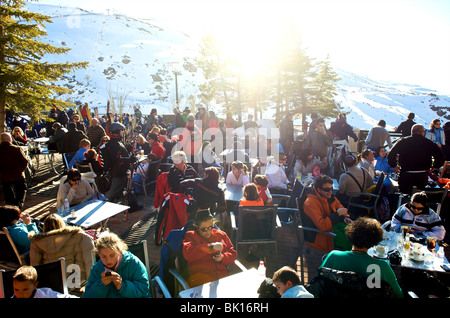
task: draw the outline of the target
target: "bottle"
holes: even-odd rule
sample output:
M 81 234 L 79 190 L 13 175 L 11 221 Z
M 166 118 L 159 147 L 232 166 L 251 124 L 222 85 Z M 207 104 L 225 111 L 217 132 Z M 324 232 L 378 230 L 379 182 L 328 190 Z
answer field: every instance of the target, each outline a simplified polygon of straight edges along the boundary
M 257 270 L 259 275 L 265 277 L 266 275 L 266 267 L 265 269 L 264 261 L 262 260 L 260 260 L 259 265 Z
M 70 207 L 68 199 L 66 198 L 64 202 L 64 207 L 63 216 L 65 216 L 69 214 L 70 212 Z

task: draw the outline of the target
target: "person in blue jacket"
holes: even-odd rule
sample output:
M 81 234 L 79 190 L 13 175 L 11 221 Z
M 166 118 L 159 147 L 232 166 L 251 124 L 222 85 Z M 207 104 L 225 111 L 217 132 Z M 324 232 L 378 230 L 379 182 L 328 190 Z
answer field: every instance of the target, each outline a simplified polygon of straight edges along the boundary
M 30 250 L 30 241 L 28 237 L 29 232 L 33 231 L 37 234 L 40 232 L 35 222 L 33 222 L 28 213 L 22 213 L 18 207 L 10 205 L 6 205 L 1 207 L 0 208 L 0 229 L 6 227 L 15 245 L 18 250 L 19 254 L 24 254 Z
M 387 158 L 387 152 L 385 147 L 381 146 L 380 148 L 379 146 L 375 152 L 375 161 L 376 159 L 375 169 L 376 173 L 378 171 L 385 173 L 385 174 L 395 172 L 395 170 L 389 166 Z
M 85 289 L 84 298 L 150 298 L 148 273 L 145 266 L 137 257 L 127 250 L 127 246 L 116 234 L 107 232 L 101 235 L 97 241 L 95 247 L 97 253 L 100 259 L 92 268 Z

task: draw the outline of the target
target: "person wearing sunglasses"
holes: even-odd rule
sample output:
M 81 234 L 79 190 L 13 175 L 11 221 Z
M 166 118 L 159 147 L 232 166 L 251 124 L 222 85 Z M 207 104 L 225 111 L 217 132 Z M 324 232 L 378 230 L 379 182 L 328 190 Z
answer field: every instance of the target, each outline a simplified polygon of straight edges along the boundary
M 63 206 L 66 198 L 68 199 L 70 206 L 76 205 L 85 202 L 89 200 L 94 196 L 94 192 L 91 186 L 87 180 L 81 178 L 81 173 L 77 169 L 73 168 L 68 170 L 67 175 L 62 177 L 60 183 L 58 190 L 57 197 L 57 206 Z
M 351 223 L 349 216 L 348 211 L 333 194 L 333 180 L 327 175 L 317 177 L 312 188 L 308 190 L 307 198 L 304 203 L 303 209 L 316 228 L 322 231 L 332 232 L 336 234 L 334 241 L 332 237 L 324 234 L 318 233 L 315 237 L 314 242 L 307 242 L 307 245 L 323 253 L 330 252 L 333 248 L 349 249 L 351 247 L 345 237 L 345 233 L 339 229 L 345 228 L 346 224 Z
M 196 214 L 194 221 L 194 229 L 186 232 L 183 242 L 182 254 L 187 262 L 188 277 L 187 282 L 191 288 L 200 285 L 228 276 L 228 271 L 227 266 L 231 265 L 235 260 L 237 256 L 237 252 L 234 248 L 228 235 L 214 226 L 214 221 L 213 217 L 208 210 L 199 210 Z
M 444 239 L 446 232 L 444 224 L 439 215 L 428 206 L 428 198 L 425 192 L 417 192 L 413 194 L 409 203 L 406 203 L 399 207 L 393 216 L 391 222 L 391 230 L 400 231 L 402 225 L 408 225 L 414 231 L 415 235 L 419 235 L 436 237 L 439 241 Z

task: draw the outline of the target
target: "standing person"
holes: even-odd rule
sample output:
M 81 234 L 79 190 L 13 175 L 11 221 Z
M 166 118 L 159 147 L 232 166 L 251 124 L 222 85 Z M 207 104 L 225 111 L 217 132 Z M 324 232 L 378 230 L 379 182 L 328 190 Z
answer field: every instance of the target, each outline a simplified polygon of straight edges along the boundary
M 448 121 L 443 125 L 444 133 L 444 140 L 450 142 L 450 121 Z M 444 153 L 447 161 L 450 161 L 450 145 L 446 142 L 443 148 Z
M 78 114 L 74 114 L 73 117 L 73 121 L 76 125 L 76 128 L 84 133 L 86 133 L 86 127 L 84 123 L 80 120 L 80 116 Z
M 106 133 L 104 129 L 100 124 L 99 126 L 99 120 L 96 118 L 92 118 L 91 123 L 91 124 L 87 130 L 87 136 L 92 145 L 97 146 L 102 138 L 102 137 L 106 135 Z
M 227 117 L 225 121 L 225 128 L 235 129 L 237 125 L 237 124 L 232 115 L 232 113 L 227 113 Z
M 346 120 L 346 115 L 344 114 L 340 114 L 338 120 L 335 122 L 331 124 L 330 130 L 332 134 L 332 138 L 334 136 L 333 144 L 343 144 L 347 146 L 345 147 L 349 147 L 348 140 L 349 142 L 349 137 L 353 138 L 354 141 L 357 142 L 358 138 L 354 131 L 353 132 L 353 127 L 348 124 Z
M 428 183 L 428 172 L 438 169 L 444 164 L 445 160 L 444 154 L 438 146 L 433 142 L 425 137 L 425 129 L 421 124 L 416 124 L 411 128 L 412 135 L 410 136 L 401 138 L 393 147 L 388 154 L 388 165 L 400 174 L 398 180 L 400 192 L 410 195 L 414 185 L 419 189 L 424 189 Z
M 109 130 L 111 136 L 108 142 L 100 147 L 101 154 L 103 161 L 103 170 L 110 173 L 111 181 L 111 187 L 107 194 L 108 201 L 112 202 L 116 201 L 117 198 L 122 197 L 122 192 L 127 186 L 127 171 L 130 167 L 130 164 L 134 163 L 136 160 L 133 154 L 129 154 L 122 142 L 125 132 L 125 126 L 117 122 L 115 122 L 110 125 Z M 132 198 L 131 203 L 136 204 L 135 198 Z M 130 212 L 135 209 L 133 207 Z
M 285 115 L 285 117 L 280 121 L 279 126 L 280 138 L 280 142 L 284 151 L 286 154 L 290 154 L 291 147 L 292 143 L 294 140 L 294 132 L 293 119 L 294 115 L 291 113 L 289 113 Z
M 330 136 L 325 127 L 325 122 L 323 118 L 318 118 L 315 123 L 314 129 L 310 129 L 309 133 L 306 140 L 305 148 L 311 148 L 314 156 L 322 159 L 328 157 L 328 151 L 332 144 L 331 136 Z
M 72 153 L 78 151 L 79 147 L 79 144 L 82 139 L 87 139 L 87 137 L 83 131 L 78 130 L 75 123 L 74 122 L 70 122 L 68 126 L 68 132 L 64 134 L 63 141 L 64 149 L 63 153 Z
M 370 129 L 367 137 L 365 141 L 366 147 L 374 151 L 378 148 L 385 145 L 386 141 L 390 149 L 391 147 L 392 149 L 392 143 L 391 138 L 388 131 L 386 129 L 386 123 L 384 120 L 380 120 L 377 126 Z
M 25 174 L 24 172 L 28 164 L 28 160 L 20 147 L 12 144 L 12 136 L 8 133 L 5 132 L 1 134 L 0 155 L 0 179 L 2 186 L 5 202 L 9 204 L 17 206 L 22 210 L 25 200 L 27 187 L 25 179 Z
M 68 132 L 66 128 L 62 126 L 59 122 L 55 122 L 52 126 L 53 131 L 54 129 L 54 133 L 49 139 L 48 146 L 49 150 L 57 150 L 61 155 L 64 151 L 64 135 Z
M 149 287 L 149 277 L 145 265 L 137 257 L 127 250 L 127 245 L 114 233 L 104 232 L 95 243 L 95 250 L 101 259 L 92 267 L 85 290 L 84 298 L 150 298 Z
M 442 150 L 444 145 L 445 147 L 445 139 L 444 130 L 441 126 L 441 122 L 439 119 L 435 119 L 430 123 L 430 128 L 426 130 L 425 137 L 426 138 L 434 142 Z
M 228 276 L 228 271 L 227 267 L 233 263 L 238 255 L 232 244 L 231 241 L 226 233 L 214 227 L 214 219 L 208 210 L 199 210 L 196 215 L 194 221 L 194 230 L 186 232 L 183 242 L 182 254 L 188 263 L 187 268 L 189 273 L 189 277 L 187 281 L 190 287 L 196 286 Z
M 202 149 L 202 130 L 196 125 L 194 115 L 188 115 L 188 121 L 182 133 L 179 137 L 179 141 L 180 149 L 188 156 L 190 164 L 198 171 L 198 167 L 201 162 L 200 154 Z
M 398 132 L 402 133 L 402 137 L 406 137 L 411 135 L 411 129 L 416 123 L 414 122 L 415 114 L 411 112 L 411 113 L 408 114 L 407 120 L 400 123 L 400 124 L 395 131 Z

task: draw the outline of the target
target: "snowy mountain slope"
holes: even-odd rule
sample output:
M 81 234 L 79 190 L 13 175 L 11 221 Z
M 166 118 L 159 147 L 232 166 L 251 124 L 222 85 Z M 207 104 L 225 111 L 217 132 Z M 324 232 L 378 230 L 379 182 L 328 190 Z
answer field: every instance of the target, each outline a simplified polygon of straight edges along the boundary
M 120 98 L 125 99 L 123 112 L 133 112 L 133 105 L 139 105 L 144 114 L 149 114 L 152 107 L 157 109 L 160 114 L 171 113 L 175 103 L 175 78 L 171 62 L 179 62 L 178 90 L 181 108 L 201 103 L 198 96 L 199 92 L 197 85 L 202 82 L 202 75 L 195 65 L 194 58 L 197 53 L 198 44 L 182 30 L 176 29 L 155 19 L 139 20 L 125 16 L 96 14 L 79 9 L 28 3 L 29 10 L 43 13 L 53 17 L 54 23 L 47 25 L 48 36 L 44 40 L 56 46 L 66 46 L 72 49 L 67 55 L 53 56 L 48 57 L 49 61 L 66 62 L 87 61 L 91 64 L 87 69 L 71 74 L 63 84 L 75 91 L 71 94 L 60 98 L 69 99 L 75 103 L 89 103 L 91 109 L 98 107 L 99 113 L 105 113 L 107 99 L 117 106 Z M 348 122 L 356 128 L 367 129 L 377 124 L 380 119 L 384 119 L 390 129 L 396 126 L 412 111 L 416 114 L 416 121 L 427 126 L 433 118 L 441 118 L 444 122 L 450 119 L 450 96 L 437 95 L 436 91 L 414 85 L 374 80 L 338 69 L 335 70 L 342 79 L 338 82 L 338 95 L 335 100 L 340 103 L 341 110 L 347 113 Z M 270 118 L 273 113 L 269 111 L 264 114 L 264 118 Z

